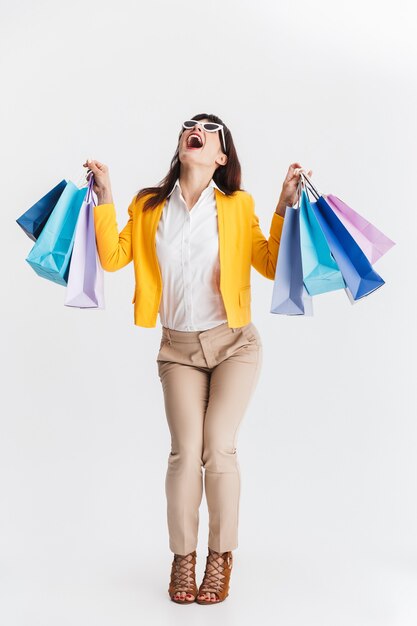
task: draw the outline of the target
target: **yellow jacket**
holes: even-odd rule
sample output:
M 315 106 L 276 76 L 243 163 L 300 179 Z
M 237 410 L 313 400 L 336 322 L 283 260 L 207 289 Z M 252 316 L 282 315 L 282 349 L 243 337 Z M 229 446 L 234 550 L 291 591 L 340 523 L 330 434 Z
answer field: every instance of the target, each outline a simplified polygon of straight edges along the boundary
M 251 265 L 266 278 L 274 279 L 281 235 L 284 219 L 274 211 L 271 222 L 269 239 L 265 238 L 259 225 L 259 219 L 254 210 L 254 198 L 246 191 L 237 191 L 229 197 L 214 187 L 218 219 L 220 274 L 220 288 L 227 316 L 229 327 L 239 327 L 251 322 Z M 119 235 L 114 204 L 102 204 L 94 207 L 94 217 L 97 247 L 101 265 L 105 271 L 115 271 L 125 266 L 133 259 L 135 276 L 134 309 L 134 324 L 143 327 L 155 327 L 162 293 L 162 279 L 156 252 L 155 237 L 165 200 L 154 209 L 142 212 L 147 195 L 138 201 L 134 197 L 128 208 L 129 220 Z

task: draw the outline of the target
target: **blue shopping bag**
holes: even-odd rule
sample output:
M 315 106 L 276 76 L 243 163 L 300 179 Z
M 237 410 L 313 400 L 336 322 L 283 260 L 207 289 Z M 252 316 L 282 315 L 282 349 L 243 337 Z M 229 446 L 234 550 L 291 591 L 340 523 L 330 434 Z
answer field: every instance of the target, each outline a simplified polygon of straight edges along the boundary
M 332 253 L 341 271 L 352 300 L 355 301 L 368 295 L 386 283 L 373 268 L 370 262 L 358 244 L 321 194 L 315 188 L 305 173 L 301 172 L 316 197 L 316 202 L 310 202 L 311 206 L 323 231 Z
M 26 260 L 38 275 L 61 285 L 67 285 L 70 259 L 71 257 L 76 226 L 81 206 L 87 194 L 87 187 L 79 188 L 69 180 L 57 203 Z
M 59 183 L 17 219 L 15 220 L 18 224 L 28 236 L 31 240 L 36 241 L 50 216 L 68 182 L 64 179 Z
M 286 209 L 278 254 L 270 313 L 292 315 L 313 315 L 312 299 L 303 283 L 303 277 L 300 244 L 300 209 L 286 206 Z
M 303 280 L 309 294 L 314 295 L 346 288 L 346 284 L 335 259 L 332 254 L 322 229 L 313 210 L 310 205 L 307 189 L 300 187 L 301 194 L 300 205 L 300 234 Z

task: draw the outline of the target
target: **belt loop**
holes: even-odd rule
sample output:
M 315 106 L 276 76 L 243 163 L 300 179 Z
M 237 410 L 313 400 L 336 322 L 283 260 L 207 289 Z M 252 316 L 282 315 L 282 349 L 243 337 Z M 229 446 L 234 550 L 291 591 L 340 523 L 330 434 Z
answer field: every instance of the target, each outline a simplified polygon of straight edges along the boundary
M 171 345 L 171 335 L 170 330 L 171 329 L 167 328 L 168 340 L 169 345 Z

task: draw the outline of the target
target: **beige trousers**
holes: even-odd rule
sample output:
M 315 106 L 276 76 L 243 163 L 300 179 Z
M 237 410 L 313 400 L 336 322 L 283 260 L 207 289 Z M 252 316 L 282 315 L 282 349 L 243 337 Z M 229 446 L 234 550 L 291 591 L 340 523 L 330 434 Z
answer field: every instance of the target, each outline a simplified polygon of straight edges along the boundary
M 204 482 L 209 518 L 208 548 L 222 552 L 237 549 L 240 488 L 240 471 L 236 449 L 238 430 L 259 377 L 262 360 L 262 343 L 258 331 L 252 321 L 243 327 L 231 328 L 226 322 L 204 331 L 175 331 L 162 326 L 162 336 L 157 361 L 159 375 L 163 390 L 166 416 L 171 435 L 171 445 L 165 483 L 169 545 L 172 552 L 184 555 L 196 550 L 198 539 L 199 509 L 202 500 L 204 467 Z

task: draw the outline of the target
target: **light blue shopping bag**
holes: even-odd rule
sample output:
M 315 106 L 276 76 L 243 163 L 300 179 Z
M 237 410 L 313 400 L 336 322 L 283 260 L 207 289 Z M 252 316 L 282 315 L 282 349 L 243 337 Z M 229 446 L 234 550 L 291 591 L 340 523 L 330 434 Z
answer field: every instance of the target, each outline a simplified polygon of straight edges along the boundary
M 300 236 L 303 278 L 307 291 L 311 296 L 341 289 L 345 289 L 346 285 L 338 265 L 332 254 L 328 243 L 316 216 L 311 206 L 306 187 L 303 185 L 301 188 L 300 211 Z
M 87 187 L 78 188 L 74 183 L 68 181 L 59 199 L 33 247 L 25 260 L 27 261 L 38 275 L 61 285 L 67 286 L 67 282 L 76 226 L 81 206 L 88 191 Z
M 292 315 L 313 315 L 312 297 L 308 293 L 303 283 L 300 241 L 300 209 L 286 206 L 286 210 L 279 248 L 272 297 L 270 313 Z

